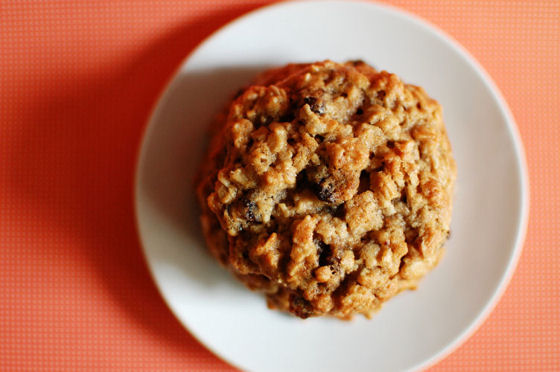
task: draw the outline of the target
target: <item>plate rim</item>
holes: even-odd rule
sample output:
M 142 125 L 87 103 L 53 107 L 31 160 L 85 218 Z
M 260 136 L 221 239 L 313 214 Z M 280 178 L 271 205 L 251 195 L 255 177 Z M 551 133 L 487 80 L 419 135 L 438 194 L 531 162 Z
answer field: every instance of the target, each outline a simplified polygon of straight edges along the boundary
M 153 103 L 143 128 L 137 148 L 132 188 L 132 200 L 134 212 L 134 222 L 141 249 L 148 271 L 160 297 L 176 319 L 188 333 L 215 356 L 226 363 L 243 371 L 242 366 L 227 358 L 212 346 L 202 340 L 201 336 L 197 333 L 183 320 L 167 298 L 148 256 L 147 247 L 145 246 L 139 219 L 139 190 L 141 170 L 145 161 L 147 143 L 151 133 L 154 129 L 154 120 L 160 110 L 161 106 L 176 83 L 176 79 L 192 57 L 208 42 L 215 37 L 247 19 L 266 12 L 303 3 L 338 4 L 375 8 L 415 24 L 434 36 L 456 52 L 476 73 L 489 90 L 496 102 L 500 112 L 506 118 L 506 127 L 514 149 L 517 170 L 519 174 L 521 203 L 517 219 L 515 239 L 506 268 L 490 298 L 471 322 L 456 337 L 440 350 L 416 365 L 409 367 L 410 371 L 422 370 L 438 363 L 456 350 L 478 330 L 497 306 L 512 278 L 520 259 L 528 229 L 530 201 L 529 175 L 526 155 L 517 123 L 506 100 L 491 76 L 475 57 L 453 37 L 431 22 L 405 9 L 375 1 L 359 0 L 287 0 L 257 7 L 222 25 L 199 42 L 180 62 L 162 87 Z

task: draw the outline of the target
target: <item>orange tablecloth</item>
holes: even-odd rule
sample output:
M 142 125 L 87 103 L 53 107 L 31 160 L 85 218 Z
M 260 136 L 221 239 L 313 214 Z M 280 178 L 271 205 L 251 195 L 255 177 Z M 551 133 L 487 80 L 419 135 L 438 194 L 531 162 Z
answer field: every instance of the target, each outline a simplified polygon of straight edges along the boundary
M 148 274 L 134 228 L 131 189 L 137 149 L 150 108 L 178 63 L 205 37 L 231 19 L 266 3 L 262 1 L 181 0 L 123 1 L 1 1 L 0 7 L 0 370 L 71 370 L 85 369 L 168 370 L 229 370 L 233 369 L 210 353 L 181 327 L 160 298 Z M 518 122 L 527 153 L 531 187 L 530 225 L 525 246 L 514 279 L 494 312 L 474 336 L 433 370 L 560 370 L 560 218 L 560 161 L 560 1 L 434 1 L 396 0 L 391 3 L 426 18 L 457 39 L 481 62 L 502 90 Z

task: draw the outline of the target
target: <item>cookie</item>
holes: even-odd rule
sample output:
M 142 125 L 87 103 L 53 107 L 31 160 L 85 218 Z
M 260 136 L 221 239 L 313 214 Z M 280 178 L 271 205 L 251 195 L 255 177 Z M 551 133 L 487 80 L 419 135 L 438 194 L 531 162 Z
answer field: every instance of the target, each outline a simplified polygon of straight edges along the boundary
M 442 118 L 442 109 L 422 88 L 404 83 L 394 74 L 378 71 L 361 61 L 339 63 L 325 61 L 309 64 L 293 64 L 267 71 L 235 96 L 215 125 L 208 153 L 199 173 L 197 195 L 202 209 L 201 221 L 208 248 L 215 257 L 249 288 L 265 293 L 269 307 L 287 311 L 302 318 L 325 315 L 348 319 L 355 314 L 371 315 L 386 301 L 403 290 L 415 288 L 422 277 L 437 265 L 444 252 L 444 245 L 449 233 L 456 168 Z

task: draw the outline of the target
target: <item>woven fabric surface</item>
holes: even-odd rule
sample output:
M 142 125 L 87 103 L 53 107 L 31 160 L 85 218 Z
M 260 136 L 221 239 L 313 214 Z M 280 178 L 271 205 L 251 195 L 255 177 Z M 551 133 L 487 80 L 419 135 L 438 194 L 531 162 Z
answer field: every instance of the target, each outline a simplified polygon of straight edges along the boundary
M 226 371 L 235 370 L 201 346 L 174 318 L 163 303 L 147 271 L 135 229 L 131 193 L 137 151 L 148 114 L 161 90 L 182 59 L 201 41 L 220 26 L 250 10 L 266 5 L 267 1 L 200 0 L 196 1 L 5 1 L 0 2 L 0 370 L 18 371 L 65 370 L 199 370 Z M 531 189 L 529 227 L 524 249 L 512 281 L 493 313 L 472 337 L 448 357 L 431 368 L 435 371 L 560 370 L 560 228 L 560 194 L 557 189 L 560 182 L 560 1 L 442 1 L 396 0 L 387 2 L 425 18 L 455 38 L 478 59 L 500 87 L 518 123 L 527 154 Z

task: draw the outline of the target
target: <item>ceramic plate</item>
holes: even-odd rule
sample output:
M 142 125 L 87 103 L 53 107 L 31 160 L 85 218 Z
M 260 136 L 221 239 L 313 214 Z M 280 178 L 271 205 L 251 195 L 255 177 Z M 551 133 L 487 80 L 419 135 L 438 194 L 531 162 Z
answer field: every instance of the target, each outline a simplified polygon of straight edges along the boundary
M 354 371 L 369 370 L 390 371 L 419 369 L 434 362 L 448 353 L 476 329 L 491 310 L 506 286 L 520 253 L 527 219 L 528 189 L 524 155 L 514 121 L 503 99 L 489 77 L 465 50 L 433 27 L 414 17 L 395 9 L 369 3 L 337 2 L 290 2 L 268 7 L 252 12 L 224 27 L 201 44 L 182 64 L 161 97 L 149 121 L 141 149 L 137 171 L 135 194 L 138 229 L 148 264 L 161 294 L 180 322 L 215 354 L 242 369 L 258 371 Z M 418 290 L 402 293 L 387 303 L 373 319 L 358 318 L 350 322 L 318 318 L 303 320 L 266 309 L 264 297 L 247 290 L 207 254 L 201 236 L 192 183 L 193 175 L 204 151 L 206 126 L 230 95 L 265 68 L 290 62 L 308 62 L 324 59 L 340 61 L 362 59 L 378 68 L 398 74 L 404 81 L 423 86 L 429 94 L 441 103 L 458 170 L 451 238 L 447 245 L 447 252 L 440 265 L 421 282 Z

